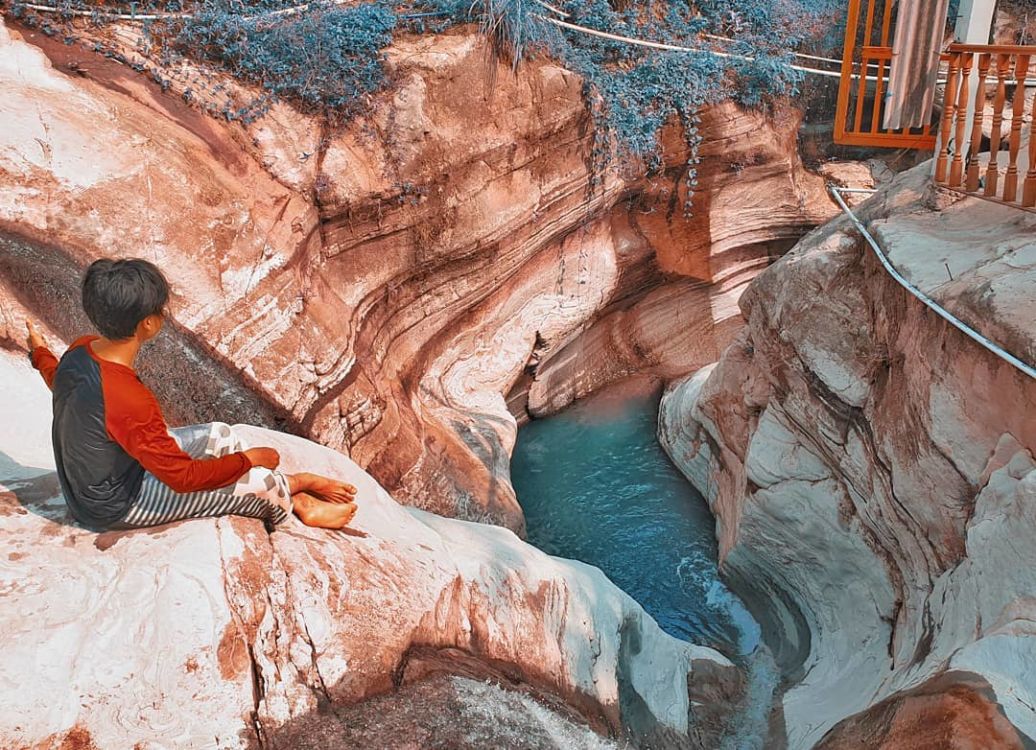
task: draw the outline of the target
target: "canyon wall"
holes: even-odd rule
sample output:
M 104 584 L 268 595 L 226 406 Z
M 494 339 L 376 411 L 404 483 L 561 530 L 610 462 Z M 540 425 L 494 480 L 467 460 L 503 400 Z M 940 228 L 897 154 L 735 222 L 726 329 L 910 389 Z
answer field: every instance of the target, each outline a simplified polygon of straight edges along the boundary
M 1022 748 L 1036 741 L 1036 575 L 1036 419 L 1036 381 L 958 331 L 916 299 L 887 274 L 846 217 L 817 229 L 753 282 L 740 301 L 747 326 L 714 366 L 671 385 L 663 400 L 658 435 L 673 459 L 707 498 L 716 516 L 722 568 L 753 603 L 788 684 L 774 729 L 793 748 L 878 748 L 944 746 L 955 726 L 954 747 Z M 930 186 L 930 163 L 903 174 L 856 210 L 902 274 L 964 321 L 1028 362 L 1036 361 L 1036 216 L 1020 210 L 942 192 Z
M 281 103 L 253 125 L 222 121 L 185 102 L 211 95 L 192 83 L 196 70 L 167 70 L 167 88 L 90 49 L 98 41 L 136 60 L 131 27 L 88 30 L 71 46 L 31 30 L 0 27 L 0 93 L 6 109 L 0 139 L 0 272 L 21 304 L 67 340 L 88 326 L 78 309 L 77 277 L 91 260 L 106 255 L 145 257 L 159 263 L 173 283 L 171 325 L 141 364 L 142 377 L 158 392 L 173 422 L 218 420 L 256 423 L 301 434 L 349 454 L 403 502 L 444 514 L 523 528 L 523 519 L 507 475 L 517 415 L 547 413 L 632 370 L 674 377 L 716 357 L 740 326 L 733 305 L 744 284 L 801 233 L 833 214 L 821 178 L 802 169 L 794 144 L 799 115 L 791 108 L 760 115 L 723 104 L 703 112 L 701 178 L 692 218 L 682 215 L 685 152 L 678 132 L 666 133 L 666 168 L 658 175 L 592 164 L 592 128 L 577 77 L 545 59 L 526 62 L 516 72 L 491 59 L 474 29 L 398 39 L 388 51 L 393 89 L 373 97 L 365 115 L 336 130 Z M 486 83 L 487 65 L 498 65 L 493 88 Z M 223 90 L 254 94 L 223 80 Z

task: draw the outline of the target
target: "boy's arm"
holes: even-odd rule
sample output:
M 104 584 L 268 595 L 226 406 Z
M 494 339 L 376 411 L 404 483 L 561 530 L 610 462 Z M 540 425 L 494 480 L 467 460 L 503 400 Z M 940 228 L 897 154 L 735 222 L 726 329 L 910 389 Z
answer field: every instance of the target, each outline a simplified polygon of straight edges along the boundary
M 105 383 L 104 392 L 107 429 L 112 438 L 130 455 L 157 478 L 178 493 L 221 488 L 233 483 L 252 468 L 252 463 L 244 452 L 237 452 L 220 457 L 195 459 L 181 449 L 178 443 L 171 437 L 157 401 L 152 393 L 137 380 L 131 384 L 128 379 L 112 389 Z
M 58 365 L 58 360 L 55 356 L 46 346 L 41 334 L 37 331 L 32 321 L 27 319 L 26 324 L 28 332 L 27 343 L 30 353 L 30 360 L 34 368 L 40 372 L 48 387 L 52 389 L 54 376 Z

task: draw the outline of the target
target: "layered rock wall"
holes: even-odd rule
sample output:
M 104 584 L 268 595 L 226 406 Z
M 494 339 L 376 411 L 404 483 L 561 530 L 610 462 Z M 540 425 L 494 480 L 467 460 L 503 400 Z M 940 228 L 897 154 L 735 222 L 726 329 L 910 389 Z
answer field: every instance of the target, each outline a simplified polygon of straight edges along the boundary
M 815 231 L 752 284 L 740 303 L 748 325 L 714 367 L 673 385 L 663 400 L 659 436 L 674 460 L 707 497 L 716 516 L 722 567 L 753 600 L 789 683 L 781 705 L 789 746 L 809 748 L 844 718 L 867 711 L 832 733 L 824 747 L 895 747 L 923 717 L 973 716 L 989 747 L 1019 747 L 1036 737 L 1036 702 L 1034 536 L 1036 532 L 1036 382 L 935 315 L 886 274 L 847 219 L 840 218 Z M 970 198 L 961 200 L 932 189 L 927 164 L 905 174 L 858 209 L 902 274 L 968 323 L 1033 362 L 1036 312 L 1036 221 L 1029 213 Z
M 664 173 L 649 178 L 607 167 L 591 190 L 590 121 L 581 96 L 581 80 L 545 59 L 524 63 L 515 75 L 501 62 L 492 88 L 486 87 L 486 47 L 472 28 L 421 37 L 400 37 L 388 53 L 394 88 L 372 99 L 368 113 L 334 131 L 281 103 L 253 126 L 217 121 L 184 103 L 186 77 L 172 74 L 169 91 L 89 49 L 91 32 L 133 57 L 133 32 L 127 28 L 85 31 L 87 39 L 69 47 L 38 33 L 0 28 L 0 97 L 5 101 L 5 127 L 0 131 L 0 271 L 24 305 L 68 339 L 87 326 L 77 308 L 77 273 L 96 256 L 141 256 L 156 261 L 173 281 L 172 335 L 154 349 L 142 372 L 177 421 L 243 421 L 281 427 L 344 451 L 379 478 L 402 501 L 444 514 L 500 523 L 521 531 L 523 519 L 507 477 L 507 461 L 517 427 L 505 395 L 512 394 L 516 413 L 524 414 L 525 396 L 538 414 L 637 369 L 675 376 L 713 357 L 727 343 L 738 323 L 729 314 L 745 280 L 764 266 L 771 255 L 835 209 L 822 195 L 822 181 L 803 170 L 795 152 L 796 113 L 779 109 L 772 117 L 721 106 L 702 114 L 705 159 L 694 218 L 680 210 L 685 153 L 671 132 Z M 177 389 L 164 388 L 162 374 L 176 373 Z

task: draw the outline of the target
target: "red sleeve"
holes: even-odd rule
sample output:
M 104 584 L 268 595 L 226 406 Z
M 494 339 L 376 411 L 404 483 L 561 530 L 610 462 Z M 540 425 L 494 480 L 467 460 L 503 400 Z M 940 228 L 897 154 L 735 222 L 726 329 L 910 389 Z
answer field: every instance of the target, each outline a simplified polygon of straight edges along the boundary
M 53 381 L 59 361 L 49 349 L 45 345 L 34 348 L 30 353 L 30 359 L 33 365 L 41 374 L 49 388 L 53 389 Z M 77 339 L 67 348 L 70 351 L 99 337 L 91 335 L 85 335 Z
M 30 357 L 33 367 L 38 370 L 47 384 L 48 388 L 52 388 L 55 373 L 58 365 L 58 361 L 54 354 L 45 346 L 37 346 L 30 352 Z
M 250 461 L 242 451 L 219 457 L 195 459 L 182 450 L 169 433 L 157 400 L 149 389 L 133 376 L 106 374 L 102 377 L 106 427 L 111 437 L 130 455 L 157 478 L 177 492 L 189 492 L 224 487 L 236 481 L 252 467 Z

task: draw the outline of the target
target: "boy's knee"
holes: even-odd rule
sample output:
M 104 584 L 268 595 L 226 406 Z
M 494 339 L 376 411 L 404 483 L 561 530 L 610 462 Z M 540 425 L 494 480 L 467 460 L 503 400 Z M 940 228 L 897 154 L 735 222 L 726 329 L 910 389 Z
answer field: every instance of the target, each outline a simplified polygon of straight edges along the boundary
M 211 422 L 209 425 L 210 434 L 214 437 L 229 440 L 233 435 L 233 431 L 229 424 L 222 422 Z
M 239 479 L 236 488 L 236 494 L 251 494 L 265 499 L 273 504 L 291 509 L 291 489 L 287 476 L 280 472 L 262 467 L 254 467 Z

